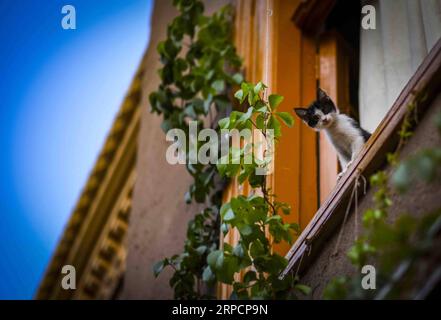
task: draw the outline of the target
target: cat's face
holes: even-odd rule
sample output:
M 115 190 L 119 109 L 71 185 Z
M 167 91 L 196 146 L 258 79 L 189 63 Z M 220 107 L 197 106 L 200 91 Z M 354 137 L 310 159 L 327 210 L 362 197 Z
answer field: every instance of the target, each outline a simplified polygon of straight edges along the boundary
M 308 108 L 295 108 L 294 110 L 298 117 L 302 119 L 307 125 L 316 130 L 324 129 L 330 127 L 334 122 L 337 114 L 337 110 L 332 100 L 323 90 L 319 88 L 318 91 L 318 99 L 311 104 Z

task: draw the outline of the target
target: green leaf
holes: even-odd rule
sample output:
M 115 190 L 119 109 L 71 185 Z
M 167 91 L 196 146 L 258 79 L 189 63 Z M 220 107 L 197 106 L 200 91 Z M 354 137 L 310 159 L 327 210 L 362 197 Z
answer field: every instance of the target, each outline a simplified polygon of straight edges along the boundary
M 213 88 L 218 92 L 222 92 L 225 88 L 225 82 L 222 80 L 217 80 L 212 83 L 212 88 Z
M 212 271 L 210 266 L 207 266 L 204 270 L 202 276 L 202 280 L 208 283 L 213 282 L 215 280 L 215 276 L 213 272 Z
M 240 234 L 244 236 L 248 236 L 252 234 L 253 232 L 253 230 L 251 226 L 246 224 L 244 225 L 243 225 L 239 227 L 238 227 Z
M 230 118 L 229 117 L 225 117 L 227 118 L 220 119 L 218 123 L 221 130 L 222 129 L 228 129 L 229 127 L 230 122 Z
M 265 220 L 265 224 L 267 224 L 273 221 L 280 221 L 278 222 L 282 221 L 282 220 L 281 216 L 277 215 L 272 215 L 274 216 L 267 217 L 266 222 Z
M 196 119 L 197 117 L 194 107 L 192 104 L 189 104 L 184 110 L 184 114 L 188 116 L 193 119 Z
M 271 94 L 268 99 L 270 106 L 273 111 L 276 110 L 277 106 L 283 101 L 284 97 L 276 94 Z
M 247 272 L 244 277 L 243 280 L 245 283 L 249 283 L 249 282 L 257 280 L 257 276 L 255 271 L 251 271 L 251 270 Z
M 173 128 L 173 126 L 170 120 L 168 119 L 166 119 L 162 122 L 161 127 L 164 133 L 166 133 Z
M 305 295 L 309 295 L 311 292 L 311 288 L 308 286 L 301 284 L 297 284 L 296 286 L 295 284 L 295 289 L 299 290 L 301 292 Z
M 192 199 L 191 194 L 191 193 L 187 191 L 185 194 L 184 198 L 186 203 L 189 204 L 190 204 Z
M 220 159 L 219 160 L 216 165 L 217 169 L 217 170 L 219 173 L 221 177 L 225 177 L 227 174 L 227 164 L 225 164 L 221 162 L 222 158 L 226 157 L 225 156 Z
M 244 122 L 251 118 L 252 114 L 254 110 L 254 108 L 253 107 L 249 107 L 246 113 L 245 113 L 240 117 L 238 121 L 240 122 Z
M 292 127 L 294 123 L 294 120 L 290 113 L 286 112 L 277 112 L 276 114 L 288 127 Z
M 225 214 L 223 217 L 223 220 L 228 222 L 234 219 L 235 218 L 234 211 L 233 213 L 232 209 L 229 209 Z
M 204 105 L 205 101 L 199 98 L 194 98 L 192 102 L 194 109 L 197 114 L 201 114 L 205 112 Z
M 231 105 L 230 101 L 228 97 L 224 95 L 218 95 L 214 97 L 214 100 L 216 104 L 220 110 L 224 110 Z
M 255 240 L 257 241 L 253 241 L 250 247 L 250 255 L 252 258 L 256 258 L 260 256 L 265 254 L 265 249 L 263 245 L 260 240 Z
M 159 261 L 155 263 L 153 267 L 153 271 L 155 278 L 161 273 L 165 266 L 167 261 L 166 259 Z
M 245 253 L 244 252 L 242 245 L 240 243 L 238 244 L 234 247 L 234 248 L 232 252 L 233 255 L 239 257 L 239 258 L 243 258 Z
M 254 169 L 250 174 L 249 179 L 248 177 L 248 182 L 249 182 L 251 187 L 253 188 L 257 188 L 261 186 L 262 186 L 263 183 L 265 179 L 265 176 L 263 175 L 257 175 Z
M 232 111 L 230 115 L 230 123 L 229 128 L 232 129 L 236 127 L 239 118 L 240 119 L 244 113 L 239 111 Z
M 229 228 L 228 224 L 224 223 L 222 223 L 221 226 L 221 230 L 224 236 L 225 235 L 228 233 L 229 229 Z
M 264 117 L 263 114 L 259 114 L 256 118 L 256 123 L 257 129 L 262 130 L 264 129 L 265 125 L 264 121 Z
M 249 95 L 248 94 L 252 89 L 253 91 L 253 86 L 251 84 L 244 82 L 242 82 L 241 87 L 245 95 Z
M 370 244 L 363 241 L 361 240 L 363 239 L 358 239 L 355 243 L 349 250 L 347 254 L 348 257 L 353 265 L 360 267 L 365 264 L 368 258 L 368 255 L 371 254 L 375 253 L 375 248 L 371 245 Z
M 234 74 L 232 78 L 235 83 L 239 85 L 243 82 L 243 77 L 241 73 L 238 73 Z
M 244 103 L 243 102 L 245 98 L 245 95 L 242 89 L 241 89 L 237 91 L 236 92 L 234 95 L 234 97 L 240 101 L 240 103 Z
M 345 277 L 336 277 L 338 278 L 333 278 L 328 284 L 325 289 L 323 294 L 324 298 L 324 299 L 329 300 L 333 299 L 336 300 L 343 300 L 347 297 L 348 293 L 348 288 L 347 288 L 349 280 Z
M 207 262 L 211 269 L 213 270 L 217 270 L 219 265 L 221 267 L 223 263 L 224 257 L 223 252 L 220 250 L 214 250 L 216 251 L 212 251 L 207 257 Z
M 272 254 L 263 265 L 267 271 L 268 271 L 273 274 L 277 274 L 283 270 L 287 265 L 287 260 L 283 257 L 277 254 Z
M 254 87 L 253 91 L 255 95 L 259 95 L 261 91 L 265 88 L 267 87 L 261 82 L 258 82 Z
M 278 202 L 277 204 L 277 208 L 281 208 L 283 213 L 283 214 L 288 215 L 291 213 L 291 206 L 287 203 L 282 202 Z
M 222 219 L 225 221 L 229 221 L 233 219 L 234 219 L 235 216 L 233 210 L 231 209 L 231 205 L 230 203 L 227 203 L 223 204 L 220 210 L 220 214 Z
M 223 248 L 225 252 L 227 252 L 231 253 L 233 250 L 232 246 L 229 244 L 225 242 L 223 245 Z
M 261 113 L 266 113 L 268 112 L 268 108 L 266 104 L 262 101 L 258 101 L 255 106 L 256 112 Z
M 393 174 L 392 177 L 392 183 L 396 189 L 400 192 L 405 192 L 408 188 L 410 185 L 411 180 L 409 166 L 405 163 L 401 163 Z
M 196 247 L 196 251 L 199 255 L 203 255 L 207 250 L 207 246 L 206 245 L 203 245 L 199 246 L 197 249 Z
M 223 254 L 218 258 L 217 262 L 217 266 L 216 273 L 220 281 L 229 284 L 231 284 L 233 280 L 234 273 L 238 271 L 239 271 L 239 266 L 237 258 L 232 256 L 224 256 Z M 220 263 L 220 257 L 222 257 L 222 261 Z
M 276 118 L 275 116 L 271 116 L 268 122 L 268 128 L 274 130 L 274 137 L 277 138 L 281 136 L 281 127 L 280 123 Z
M 249 164 L 251 165 L 245 164 L 243 166 L 243 171 L 242 169 L 240 176 L 239 174 L 238 180 L 239 184 L 243 184 L 245 180 L 249 178 L 249 177 L 255 169 L 255 168 L 254 164 Z M 251 145 L 252 147 L 252 144 L 248 144 Z
M 297 223 L 287 223 L 286 225 L 285 223 L 285 227 L 287 225 L 289 229 L 290 229 L 298 233 L 300 233 L 301 230 L 299 224 Z
M 437 165 L 436 160 L 432 157 L 430 153 L 426 152 L 422 152 L 424 153 L 419 153 L 415 159 L 415 162 L 416 170 L 420 178 L 421 178 L 427 182 L 431 182 L 436 176 Z
M 204 114 L 207 115 L 209 111 L 213 101 L 213 97 L 211 93 L 209 93 L 207 97 L 204 101 L 203 104 Z
M 239 100 L 241 104 L 242 104 L 248 95 L 250 91 L 249 85 L 245 82 L 242 82 L 241 85 L 241 89 L 236 92 L 234 96 Z

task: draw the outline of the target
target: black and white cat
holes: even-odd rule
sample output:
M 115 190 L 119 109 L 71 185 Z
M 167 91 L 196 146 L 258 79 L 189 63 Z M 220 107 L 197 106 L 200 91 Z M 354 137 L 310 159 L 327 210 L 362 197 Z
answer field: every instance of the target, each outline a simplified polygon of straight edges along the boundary
M 306 124 L 317 131 L 324 130 L 328 138 L 336 150 L 343 171 L 337 176 L 340 178 L 361 150 L 364 144 L 369 138 L 371 134 L 362 128 L 357 121 L 346 115 L 340 114 L 331 98 L 319 87 L 317 97 L 319 98 L 311 104 L 308 108 L 295 108 L 294 111 Z

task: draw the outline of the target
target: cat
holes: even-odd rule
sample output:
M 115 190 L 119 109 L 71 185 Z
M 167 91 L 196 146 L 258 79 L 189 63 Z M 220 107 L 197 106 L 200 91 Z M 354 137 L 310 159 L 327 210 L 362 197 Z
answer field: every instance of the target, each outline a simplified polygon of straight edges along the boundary
M 295 112 L 300 119 L 310 127 L 317 131 L 323 130 L 337 152 L 339 161 L 343 170 L 338 174 L 338 180 L 342 176 L 361 150 L 364 145 L 371 135 L 369 132 L 360 127 L 359 123 L 355 120 L 348 116 L 339 112 L 331 98 L 323 90 L 319 88 L 317 94 L 317 100 L 312 103 L 308 108 L 294 108 Z

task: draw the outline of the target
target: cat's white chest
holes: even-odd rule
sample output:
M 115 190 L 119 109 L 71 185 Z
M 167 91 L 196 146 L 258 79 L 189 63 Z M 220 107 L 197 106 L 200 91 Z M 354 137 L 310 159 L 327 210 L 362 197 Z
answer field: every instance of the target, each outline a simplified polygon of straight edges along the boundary
M 360 136 L 360 135 L 356 128 L 351 124 L 351 119 L 343 115 L 338 115 L 332 127 L 326 129 L 326 133 L 329 139 L 334 146 L 339 156 L 343 158 L 346 162 L 350 160 L 352 156 L 353 149 L 353 144 L 357 142 Z

